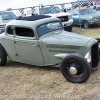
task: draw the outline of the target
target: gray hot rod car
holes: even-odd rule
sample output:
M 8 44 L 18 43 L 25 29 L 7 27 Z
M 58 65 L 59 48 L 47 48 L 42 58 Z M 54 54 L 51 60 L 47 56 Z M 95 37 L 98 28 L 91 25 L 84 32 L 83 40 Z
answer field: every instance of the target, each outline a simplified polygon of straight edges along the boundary
M 8 23 L 6 26 L 5 32 L 0 35 L 0 66 L 4 66 L 6 64 L 7 58 L 7 57 L 12 60 L 15 61 L 33 65 L 42 66 L 48 66 L 59 65 L 62 73 L 65 78 L 71 82 L 77 83 L 81 83 L 86 81 L 89 77 L 91 72 L 91 69 L 95 69 L 98 67 L 99 63 L 99 50 L 98 41 L 94 39 L 76 34 L 64 31 L 61 21 L 57 18 L 52 17 L 50 16 L 42 15 L 38 15 L 36 16 L 31 16 L 27 17 L 19 18 Z

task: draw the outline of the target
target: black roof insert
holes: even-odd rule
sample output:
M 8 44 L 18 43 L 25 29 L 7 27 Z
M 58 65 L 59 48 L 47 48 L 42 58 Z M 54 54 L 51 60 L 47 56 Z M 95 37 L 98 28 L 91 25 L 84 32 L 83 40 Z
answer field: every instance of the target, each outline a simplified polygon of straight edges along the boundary
M 33 21 L 41 19 L 48 18 L 52 16 L 42 15 L 36 15 L 34 16 L 22 17 L 17 18 L 16 20 L 24 20 L 29 21 Z

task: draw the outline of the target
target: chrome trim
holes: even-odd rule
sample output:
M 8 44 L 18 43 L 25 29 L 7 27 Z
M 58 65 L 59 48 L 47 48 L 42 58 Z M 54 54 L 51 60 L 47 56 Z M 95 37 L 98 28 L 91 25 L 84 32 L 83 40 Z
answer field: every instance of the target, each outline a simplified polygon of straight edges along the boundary
M 77 74 L 77 69 L 74 67 L 70 67 L 69 72 L 73 75 Z

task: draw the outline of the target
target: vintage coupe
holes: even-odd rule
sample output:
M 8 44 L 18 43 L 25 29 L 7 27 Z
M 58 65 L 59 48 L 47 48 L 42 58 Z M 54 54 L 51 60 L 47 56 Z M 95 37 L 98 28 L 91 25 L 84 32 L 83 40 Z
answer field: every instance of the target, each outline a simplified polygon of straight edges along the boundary
M 88 28 L 92 26 L 90 25 L 99 25 L 100 23 L 100 16 L 99 12 L 98 12 L 91 8 L 85 8 L 87 7 L 83 8 L 85 7 L 78 9 L 80 8 L 77 8 L 75 9 L 71 11 L 71 12 L 73 19 L 73 24 L 79 25 L 83 25 L 85 27 L 83 28 Z
M 81 83 L 87 81 L 88 77 L 89 78 L 91 71 L 91 69 L 95 69 L 98 67 L 99 61 L 99 56 L 98 41 L 94 39 L 80 35 L 77 34 L 64 31 L 62 24 L 60 20 L 60 19 L 54 17 L 43 15 L 39 15 L 37 16 L 32 16 L 21 18 L 19 18 L 8 23 L 6 26 L 5 32 L 0 35 L 0 66 L 4 66 L 5 65 L 7 61 L 7 57 L 12 60 L 15 61 L 33 65 L 42 66 L 52 66 L 59 65 L 62 73 L 65 78 L 71 82 L 76 83 Z

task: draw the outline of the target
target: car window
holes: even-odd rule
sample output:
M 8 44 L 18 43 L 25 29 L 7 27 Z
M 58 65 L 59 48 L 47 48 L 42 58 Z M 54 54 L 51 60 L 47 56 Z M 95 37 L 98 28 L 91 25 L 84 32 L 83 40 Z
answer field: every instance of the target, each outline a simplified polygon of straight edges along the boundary
M 71 14 L 74 16 L 78 15 L 78 11 L 75 11 Z
M 7 32 L 9 35 L 13 35 L 13 31 L 11 27 L 8 27 Z
M 40 14 L 45 14 L 54 13 L 58 13 L 63 11 L 58 7 L 54 7 L 54 9 L 51 8 L 51 7 L 48 7 L 44 8 L 40 10 Z
M 89 14 L 96 13 L 96 11 L 94 9 L 90 8 L 88 9 L 84 9 L 79 11 L 80 15 L 84 15 Z
M 2 14 L 1 12 L 2 18 L 3 20 L 7 20 L 16 19 L 17 18 L 15 14 L 12 12 L 3 12 Z
M 15 32 L 17 36 L 30 37 L 34 37 L 34 33 L 32 29 L 20 27 L 16 27 L 15 30 Z
M 47 23 L 39 26 L 37 28 L 38 35 L 41 36 L 49 32 L 50 32 L 61 29 L 63 28 L 61 22 L 49 22 L 51 23 Z

